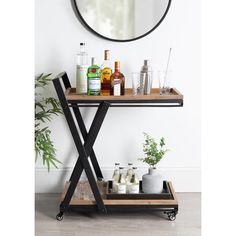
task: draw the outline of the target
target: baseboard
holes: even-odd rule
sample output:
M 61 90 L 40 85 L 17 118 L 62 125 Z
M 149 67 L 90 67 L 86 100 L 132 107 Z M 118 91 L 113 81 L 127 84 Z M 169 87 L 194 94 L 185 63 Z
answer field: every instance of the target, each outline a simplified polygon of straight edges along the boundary
M 172 182 L 176 192 L 201 192 L 201 171 L 200 167 L 163 167 L 159 168 L 161 175 L 162 173 L 163 178 Z M 54 169 L 48 173 L 47 168 L 35 168 L 35 193 L 61 193 L 64 186 L 64 183 L 68 180 L 72 171 L 72 168 L 68 168 Z M 114 169 L 105 167 L 101 169 L 103 174 L 106 180 L 111 178 Z M 140 167 L 138 173 L 140 177 L 147 172 L 147 168 Z M 84 172 L 81 178 L 86 179 Z

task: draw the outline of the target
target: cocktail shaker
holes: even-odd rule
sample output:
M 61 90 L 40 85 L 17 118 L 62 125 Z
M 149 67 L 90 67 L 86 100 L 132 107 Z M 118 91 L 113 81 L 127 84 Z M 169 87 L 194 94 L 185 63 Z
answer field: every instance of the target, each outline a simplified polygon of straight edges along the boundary
M 150 61 L 146 59 L 144 60 L 144 64 L 141 69 L 141 74 L 142 74 L 144 78 L 142 78 L 144 82 L 144 95 L 148 95 L 151 94 L 152 84 L 152 69 L 150 65 Z

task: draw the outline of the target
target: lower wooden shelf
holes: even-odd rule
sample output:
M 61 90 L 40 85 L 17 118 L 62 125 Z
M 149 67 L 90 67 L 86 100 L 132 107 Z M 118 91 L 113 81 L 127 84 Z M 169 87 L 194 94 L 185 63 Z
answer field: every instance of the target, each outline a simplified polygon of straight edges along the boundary
M 172 198 L 173 199 L 159 199 L 161 200 L 153 199 L 128 199 L 130 200 L 124 199 L 107 199 L 104 197 L 103 196 L 104 205 L 114 205 L 112 206 L 119 205 L 130 205 L 128 206 L 135 205 L 133 206 L 137 205 L 141 206 L 142 204 L 143 206 L 148 205 L 158 206 L 159 205 L 165 206 L 174 205 L 178 205 L 178 201 L 173 187 L 171 182 L 168 182 L 169 187 L 171 192 Z M 70 205 L 73 206 L 77 205 L 75 206 L 82 205 L 80 206 L 89 205 L 96 205 L 96 204 L 95 200 L 91 199 L 80 199 L 73 197 L 70 202 Z M 65 194 L 67 190 L 68 186 L 66 186 L 64 192 L 63 192 L 61 197 L 61 201 L 63 201 Z

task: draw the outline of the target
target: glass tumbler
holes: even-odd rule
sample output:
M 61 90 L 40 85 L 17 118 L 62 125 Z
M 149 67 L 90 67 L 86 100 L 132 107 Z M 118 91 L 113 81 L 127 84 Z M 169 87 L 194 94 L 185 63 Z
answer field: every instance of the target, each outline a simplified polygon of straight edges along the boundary
M 134 72 L 136 73 L 132 73 L 132 89 L 134 97 L 136 95 L 143 95 L 144 93 L 144 84 L 145 74 L 141 72 Z
M 170 94 L 171 86 L 171 73 L 172 73 L 169 69 L 168 71 L 164 70 L 166 71 L 158 71 L 158 78 L 160 93 L 160 95 Z

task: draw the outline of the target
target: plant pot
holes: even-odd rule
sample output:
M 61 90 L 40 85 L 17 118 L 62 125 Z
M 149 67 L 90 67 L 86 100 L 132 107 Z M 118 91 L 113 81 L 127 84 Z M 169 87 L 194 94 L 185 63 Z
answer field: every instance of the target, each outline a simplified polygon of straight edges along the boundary
M 142 188 L 144 193 L 161 193 L 163 189 L 163 180 L 161 175 L 160 175 L 155 167 L 150 167 L 149 169 L 149 173 L 142 176 Z

